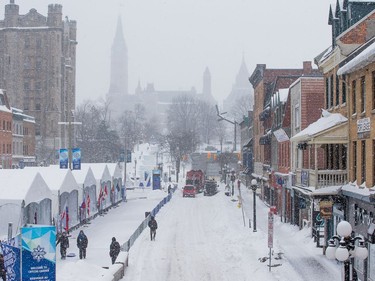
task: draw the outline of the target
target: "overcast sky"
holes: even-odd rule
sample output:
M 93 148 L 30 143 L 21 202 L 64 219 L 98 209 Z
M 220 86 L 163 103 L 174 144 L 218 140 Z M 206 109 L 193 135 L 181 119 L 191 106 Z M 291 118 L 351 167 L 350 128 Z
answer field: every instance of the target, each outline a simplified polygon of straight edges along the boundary
M 331 27 L 327 24 L 328 20 L 329 4 L 336 2 L 332 0 L 196 0 L 42 0 L 35 1 L 25 0 L 14 0 L 20 7 L 20 13 L 25 14 L 33 7 L 46 17 L 48 4 L 58 3 L 63 5 L 63 15 L 77 21 L 78 28 L 77 63 L 77 86 L 76 99 L 78 104 L 87 99 L 95 99 L 105 96 L 109 88 L 110 51 L 116 29 L 117 17 L 121 14 L 125 39 L 128 47 L 129 67 L 129 92 L 133 94 L 139 80 L 143 87 L 148 83 L 153 82 L 156 90 L 188 90 L 195 86 L 198 92 L 202 91 L 202 79 L 205 66 L 209 67 L 212 79 L 212 91 L 215 98 L 220 102 L 229 94 L 244 55 L 250 74 L 257 64 L 263 63 L 275 68 L 293 68 L 302 67 L 302 61 L 312 60 L 330 44 Z M 4 0 L 0 6 L 1 19 L 4 19 L 4 6 L 10 0 Z

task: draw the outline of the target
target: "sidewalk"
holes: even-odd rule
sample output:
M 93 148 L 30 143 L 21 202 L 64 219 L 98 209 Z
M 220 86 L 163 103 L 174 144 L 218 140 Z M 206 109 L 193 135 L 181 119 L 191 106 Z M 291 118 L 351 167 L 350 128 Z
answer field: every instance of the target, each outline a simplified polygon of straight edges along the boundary
M 275 253 L 282 252 L 282 259 L 286 259 L 295 270 L 303 276 L 305 281 L 327 280 L 334 281 L 341 281 L 341 271 L 339 262 L 329 260 L 323 255 L 322 248 L 317 248 L 311 236 L 311 228 L 307 228 L 299 230 L 297 226 L 294 226 L 289 223 L 282 223 L 278 215 L 274 215 L 273 249 Z M 268 234 L 268 217 L 269 207 L 256 196 L 256 208 L 257 230 Z M 243 185 L 241 185 L 241 190 L 243 202 L 243 206 L 245 215 L 246 227 L 249 227 L 249 220 L 250 218 L 253 225 L 253 191 L 248 189 Z M 269 247 L 265 244 L 265 256 L 268 256 Z M 235 192 L 238 194 L 238 187 Z

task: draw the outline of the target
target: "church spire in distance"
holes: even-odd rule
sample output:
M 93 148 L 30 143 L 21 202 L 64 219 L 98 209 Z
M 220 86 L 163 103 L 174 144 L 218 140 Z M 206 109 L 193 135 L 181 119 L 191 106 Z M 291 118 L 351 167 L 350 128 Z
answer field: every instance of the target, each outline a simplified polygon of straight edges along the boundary
M 128 52 L 124 36 L 123 31 L 121 16 L 118 16 L 116 31 L 114 39 L 111 50 L 110 80 L 110 86 L 108 96 L 113 99 L 125 98 L 128 93 Z

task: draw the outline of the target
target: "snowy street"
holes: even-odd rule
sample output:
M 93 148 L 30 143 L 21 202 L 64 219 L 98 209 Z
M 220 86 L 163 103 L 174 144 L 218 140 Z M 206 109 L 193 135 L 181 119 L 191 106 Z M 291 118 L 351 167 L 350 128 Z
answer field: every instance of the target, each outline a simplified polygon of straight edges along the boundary
M 322 249 L 316 248 L 310 237 L 309 229 L 299 231 L 289 224 L 280 223 L 279 218 L 275 215 L 274 238 L 274 253 L 280 252 L 284 253 L 281 260 L 272 259 L 272 264 L 283 264 L 268 271 L 268 261 L 260 263 L 259 259 L 268 256 L 269 250 L 267 246 L 267 216 L 268 208 L 258 200 L 257 209 L 258 213 L 257 224 L 258 231 L 254 233 L 248 225 L 248 218 L 252 216 L 252 191 L 243 189 L 246 228 L 244 226 L 241 209 L 237 207 L 239 202 L 233 202 L 230 197 L 225 196 L 221 185 L 221 191 L 213 197 L 206 197 L 200 194 L 195 198 L 182 198 L 181 190 L 177 190 L 171 202 L 161 209 L 156 218 L 159 225 L 155 242 L 150 240 L 149 232 L 145 231 L 130 250 L 129 255 L 129 266 L 125 275 L 125 280 L 252 280 L 325 280 L 340 281 L 340 265 L 325 258 L 322 254 Z
M 163 207 L 156 216 L 158 227 L 155 241 L 151 241 L 148 229 L 144 230 L 129 252 L 129 266 L 126 271 L 124 280 L 134 281 L 165 280 L 193 281 L 200 280 L 277 280 L 284 281 L 319 280 L 341 281 L 339 264 L 324 257 L 321 248 L 316 248 L 310 236 L 310 228 L 299 231 L 296 227 L 281 222 L 279 217 L 275 215 L 274 234 L 274 253 L 271 264 L 282 264 L 269 270 L 268 261 L 261 262 L 261 258 L 267 258 L 269 253 L 267 241 L 267 215 L 269 208 L 257 199 L 257 233 L 247 224 L 252 216 L 252 192 L 242 186 L 246 227 L 244 226 L 242 211 L 238 206 L 238 202 L 225 195 L 221 184 L 218 194 L 210 197 L 199 193 L 196 198 L 183 198 L 181 188 L 177 189 L 170 202 Z M 86 259 L 80 261 L 77 256 L 76 237 L 79 231 L 71 232 L 69 253 L 75 253 L 76 256 L 61 260 L 58 252 L 57 257 L 57 280 L 63 281 L 68 280 L 108 280 L 102 278 L 110 262 L 108 254 L 110 241 L 113 236 L 122 244 L 128 239 L 144 218 L 146 211 L 150 211 L 167 195 L 166 191 L 145 189 L 128 190 L 128 202 L 120 204 L 118 208 L 110 210 L 105 216 L 96 218 L 86 227 L 82 228 L 88 236 L 89 242 Z M 280 251 L 282 259 L 275 259 Z M 236 188 L 234 198 L 238 198 Z

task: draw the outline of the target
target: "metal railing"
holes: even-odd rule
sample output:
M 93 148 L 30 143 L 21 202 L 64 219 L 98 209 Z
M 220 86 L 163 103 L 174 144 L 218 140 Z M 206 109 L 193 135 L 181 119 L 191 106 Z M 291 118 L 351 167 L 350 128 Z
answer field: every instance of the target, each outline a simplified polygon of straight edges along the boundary
M 161 200 L 158 204 L 142 222 L 135 231 L 125 243 L 121 246 L 121 250 L 124 251 L 129 251 L 129 250 L 133 245 L 137 238 L 140 236 L 144 229 L 148 227 L 148 223 L 150 219 L 151 216 L 155 216 L 163 206 L 169 202 L 172 197 L 172 195 L 176 189 L 176 186 L 175 186 L 170 194 Z

